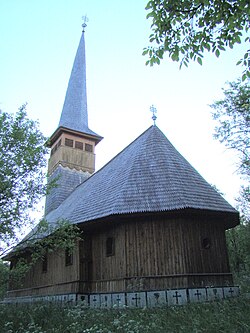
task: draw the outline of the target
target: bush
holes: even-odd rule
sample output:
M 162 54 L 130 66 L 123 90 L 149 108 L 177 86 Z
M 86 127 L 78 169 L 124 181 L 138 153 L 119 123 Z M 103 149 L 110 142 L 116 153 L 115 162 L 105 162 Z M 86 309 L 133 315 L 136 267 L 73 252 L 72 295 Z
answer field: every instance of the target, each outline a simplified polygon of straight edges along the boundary
M 16 307 L 13 305 L 0 305 L 0 321 L 1 333 L 110 333 L 150 333 L 183 332 L 187 333 L 212 332 L 250 332 L 250 300 L 239 298 L 219 302 L 198 304 L 191 304 L 184 306 L 155 309 L 128 309 L 120 310 L 116 309 L 108 310 L 98 310 L 88 309 L 78 306 L 65 307 L 55 304 L 20 305 Z
M 227 245 L 228 247 L 231 270 L 234 276 L 234 285 L 240 285 L 242 292 L 250 292 L 250 222 L 242 224 L 233 229 L 227 231 L 226 235 L 227 237 Z
M 5 296 L 7 289 L 8 284 L 7 283 L 8 281 L 9 267 L 7 263 L 4 263 L 0 258 L 0 300 L 2 300 Z

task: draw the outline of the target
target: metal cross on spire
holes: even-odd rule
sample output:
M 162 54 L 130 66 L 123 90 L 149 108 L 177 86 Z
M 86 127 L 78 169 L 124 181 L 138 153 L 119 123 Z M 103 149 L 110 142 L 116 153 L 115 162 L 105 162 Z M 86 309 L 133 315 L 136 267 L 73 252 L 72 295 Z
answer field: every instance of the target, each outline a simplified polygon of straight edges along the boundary
M 83 25 L 82 23 L 83 32 L 86 26 L 87 28 L 87 23 L 89 20 L 87 16 L 87 15 L 83 16 L 82 15 Z
M 150 108 L 150 110 L 153 114 L 152 119 L 154 123 L 155 126 L 155 122 L 157 118 L 156 114 L 157 112 L 157 110 L 154 105 L 151 105 Z

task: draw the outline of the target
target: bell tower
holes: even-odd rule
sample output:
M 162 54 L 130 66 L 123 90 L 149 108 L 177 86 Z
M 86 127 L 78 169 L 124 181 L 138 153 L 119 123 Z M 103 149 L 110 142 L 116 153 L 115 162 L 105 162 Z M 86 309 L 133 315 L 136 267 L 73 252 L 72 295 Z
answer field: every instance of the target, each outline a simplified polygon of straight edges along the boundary
M 75 58 L 69 81 L 64 103 L 58 127 L 49 139 L 47 144 L 51 151 L 51 155 L 48 164 L 48 183 L 55 179 L 56 181 L 56 186 L 52 188 L 46 197 L 45 211 L 45 215 L 59 206 L 74 189 L 77 186 L 89 177 L 95 170 L 95 147 L 103 138 L 88 128 L 88 122 L 87 100 L 86 85 L 86 71 L 85 48 L 85 39 L 84 35 L 86 23 L 84 23 L 81 37 Z

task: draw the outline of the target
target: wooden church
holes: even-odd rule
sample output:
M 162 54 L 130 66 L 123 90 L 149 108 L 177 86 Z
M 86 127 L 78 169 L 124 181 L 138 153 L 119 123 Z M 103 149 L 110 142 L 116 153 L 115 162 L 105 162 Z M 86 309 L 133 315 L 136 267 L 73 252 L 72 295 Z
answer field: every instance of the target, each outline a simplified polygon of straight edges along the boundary
M 189 298 L 193 290 L 201 290 L 212 287 L 218 291 L 233 285 L 232 275 L 230 271 L 225 236 L 225 231 L 236 226 L 239 222 L 238 212 L 219 194 L 215 191 L 172 145 L 156 125 L 151 126 L 101 169 L 95 173 L 95 147 L 103 138 L 88 128 L 86 85 L 85 44 L 83 31 L 75 59 L 58 128 L 50 138 L 49 144 L 51 151 L 48 168 L 49 180 L 57 177 L 58 186 L 49 193 L 46 199 L 45 218 L 51 225 L 62 219 L 78 225 L 83 232 L 83 237 L 77 241 L 73 253 L 51 253 L 42 261 L 37 262 L 27 274 L 21 289 L 9 288 L 7 300 L 42 299 L 81 299 L 90 302 L 100 301 L 104 294 L 106 302 L 114 295 L 128 305 L 130 294 L 141 295 L 141 299 L 150 299 L 150 293 L 160 295 L 167 292 L 188 290 Z

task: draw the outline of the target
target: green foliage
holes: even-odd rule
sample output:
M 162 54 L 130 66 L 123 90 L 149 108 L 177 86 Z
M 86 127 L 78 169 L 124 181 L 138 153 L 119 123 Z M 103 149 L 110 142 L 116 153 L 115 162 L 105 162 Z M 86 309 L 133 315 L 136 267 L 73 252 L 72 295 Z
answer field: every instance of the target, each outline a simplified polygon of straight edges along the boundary
M 223 99 L 212 104 L 211 106 L 213 110 L 213 118 L 218 121 L 219 125 L 215 129 L 215 138 L 226 144 L 230 148 L 236 149 L 239 152 L 245 157 L 242 160 L 242 168 L 247 170 L 249 173 L 249 165 L 248 165 L 250 149 L 250 87 L 249 82 L 243 83 L 239 81 L 227 83 L 228 87 L 227 89 L 223 89 L 224 97 Z
M 228 89 L 223 89 L 224 97 L 223 99 L 212 104 L 213 114 L 213 118 L 219 123 L 215 128 L 214 137 L 218 140 L 223 143 L 229 148 L 235 150 L 238 154 L 239 159 L 238 172 L 244 180 L 244 186 L 242 186 L 240 195 L 238 199 L 238 207 L 241 213 L 241 224 L 232 230 L 227 231 L 227 241 L 231 271 L 233 271 L 235 283 L 239 284 L 243 290 L 250 290 L 250 87 L 249 82 L 243 83 L 239 80 L 235 82 L 228 82 Z
M 48 253 L 60 253 L 60 251 L 67 249 L 72 252 L 75 246 L 76 239 L 81 237 L 81 232 L 77 225 L 73 225 L 64 220 L 60 221 L 52 226 L 48 224 L 46 220 L 42 220 L 34 230 L 21 242 L 18 245 L 10 255 L 13 265 L 12 269 L 9 272 L 9 278 L 12 288 L 20 288 L 22 285 L 22 281 L 29 270 L 35 265 L 37 261 L 44 259 Z
M 154 45 L 144 49 L 143 55 L 148 55 L 149 59 L 146 64 L 159 64 L 165 52 L 167 52 L 172 60 L 178 62 L 182 65 L 188 66 L 190 60 L 196 61 L 201 65 L 205 51 L 214 53 L 216 57 L 219 57 L 221 52 L 226 50 L 226 48 L 231 48 L 245 40 L 246 44 L 250 41 L 249 37 L 244 38 L 244 33 L 248 33 L 250 20 L 250 8 L 248 0 L 227 0 L 223 1 L 219 0 L 185 0 L 181 1 L 169 0 L 150 0 L 147 4 L 146 8 L 149 12 L 146 17 L 152 19 L 152 33 L 149 37 L 149 41 Z M 244 66 L 242 78 L 244 80 L 250 76 L 250 49 L 248 49 L 238 63 Z
M 26 108 L 24 104 L 15 115 L 0 111 L 0 241 L 9 241 L 15 239 L 18 231 L 26 225 L 30 223 L 28 212 L 37 203 L 41 196 L 45 194 L 46 186 L 44 185 L 46 160 L 45 155 L 47 151 L 44 145 L 46 140 L 38 128 L 38 123 L 27 118 Z
M 8 278 L 9 268 L 7 263 L 4 263 L 0 258 L 0 300 L 4 298 L 5 295 L 7 290 L 7 286 Z
M 237 204 L 239 208 L 240 212 L 241 211 L 243 223 L 250 223 L 250 185 L 248 180 L 248 185 L 242 186 L 241 189 L 239 197 L 237 199 Z
M 63 249 L 67 248 L 72 251 L 75 245 L 76 238 L 80 237 L 81 233 L 79 228 L 76 224 L 71 224 L 66 220 L 61 220 L 51 226 L 47 221 L 43 219 L 33 231 L 15 248 L 15 252 L 22 252 L 23 246 L 31 251 L 33 259 L 39 258 L 45 254 L 45 252 L 54 252 Z
M 250 292 L 250 223 L 245 223 L 247 224 L 242 224 L 233 229 L 227 231 L 227 245 L 228 247 L 231 270 L 234 276 L 235 283 L 240 285 L 242 291 L 246 291 Z
M 224 97 L 223 99 L 212 104 L 211 107 L 213 110 L 213 118 L 218 122 L 218 126 L 215 127 L 215 133 L 214 137 L 231 149 L 235 150 L 238 154 L 240 162 L 238 166 L 238 172 L 244 180 L 245 184 L 242 188 L 239 204 L 240 209 L 245 218 L 250 219 L 250 87 L 249 82 L 243 83 L 239 80 L 235 82 L 228 82 L 228 89 L 223 89 Z
M 241 333 L 250 331 L 250 304 L 249 300 L 240 299 L 220 302 L 200 304 L 194 304 L 178 307 L 154 309 L 94 310 L 82 308 L 81 306 L 62 307 L 55 304 L 38 304 L 30 306 L 0 306 L 0 321 L 1 333 L 90 333 L 150 333 L 154 332 L 158 333 L 175 332 L 195 333 L 208 332 L 222 332 L 226 333 L 237 332 Z

